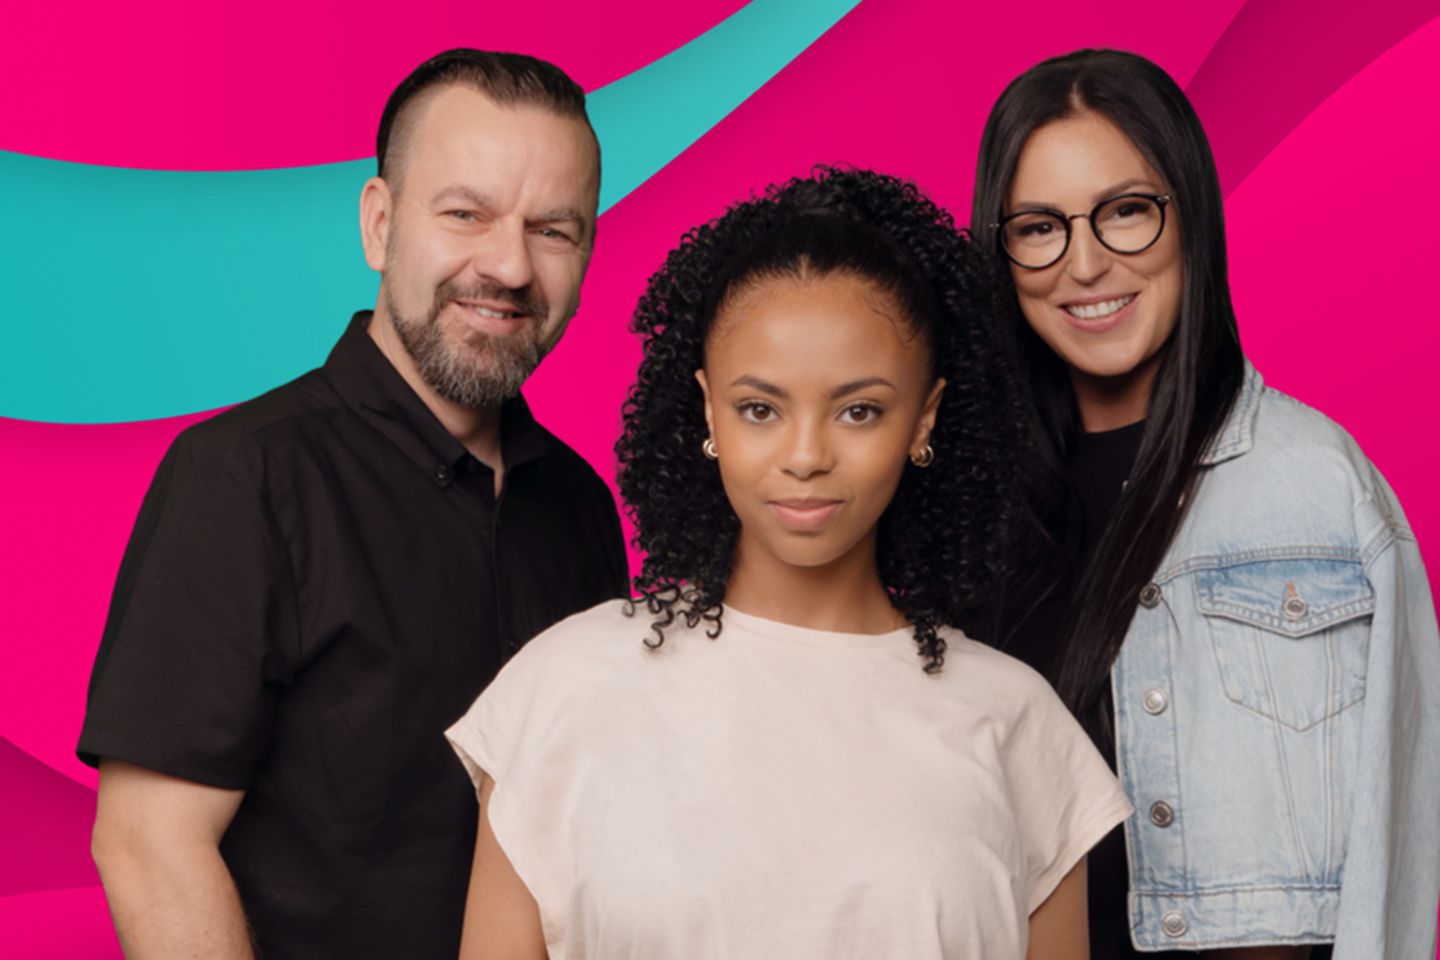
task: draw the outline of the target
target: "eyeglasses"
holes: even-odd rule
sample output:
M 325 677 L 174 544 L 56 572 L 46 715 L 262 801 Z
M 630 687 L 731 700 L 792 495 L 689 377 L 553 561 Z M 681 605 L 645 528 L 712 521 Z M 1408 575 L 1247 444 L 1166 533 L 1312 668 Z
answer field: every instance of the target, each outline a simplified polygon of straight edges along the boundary
M 1102 201 L 1087 214 L 1064 214 L 1054 210 L 1026 210 L 1015 213 L 990 226 L 996 230 L 1000 247 L 1009 260 L 1021 268 L 1035 270 L 1047 268 L 1060 260 L 1068 249 L 1072 235 L 1072 220 L 1079 218 L 1088 219 L 1096 239 L 1109 250 L 1119 254 L 1137 254 L 1151 247 L 1162 234 L 1165 223 L 1165 208 L 1173 198 L 1168 194 L 1125 193 Z

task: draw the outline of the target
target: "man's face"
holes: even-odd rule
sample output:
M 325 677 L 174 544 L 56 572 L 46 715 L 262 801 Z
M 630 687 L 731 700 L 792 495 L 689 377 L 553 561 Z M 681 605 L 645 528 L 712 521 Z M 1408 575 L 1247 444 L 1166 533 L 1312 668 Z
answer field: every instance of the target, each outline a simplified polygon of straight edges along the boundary
M 424 381 L 446 400 L 468 407 L 489 406 L 517 393 L 523 381 L 559 339 L 578 306 L 580 285 L 591 254 L 598 198 L 598 159 L 592 134 L 582 122 L 533 105 L 501 106 L 470 87 L 452 85 L 413 107 L 420 112 L 403 145 L 398 183 L 389 184 L 389 216 L 377 239 L 384 248 L 380 263 L 367 247 L 370 263 L 383 273 L 381 304 Z

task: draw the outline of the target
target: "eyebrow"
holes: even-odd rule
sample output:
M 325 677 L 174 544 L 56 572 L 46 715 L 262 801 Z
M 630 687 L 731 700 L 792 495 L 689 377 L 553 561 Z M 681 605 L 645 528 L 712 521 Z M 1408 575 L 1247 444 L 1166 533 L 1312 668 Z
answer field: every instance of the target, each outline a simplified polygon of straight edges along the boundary
M 894 384 L 882 377 L 872 376 L 842 384 L 829 392 L 829 399 L 837 399 L 872 386 L 883 386 L 895 390 Z M 783 388 L 747 374 L 737 377 L 730 386 L 747 386 L 766 394 L 779 398 L 785 398 L 789 395 Z
M 531 224 L 548 224 L 569 222 L 575 224 L 580 230 L 582 234 L 588 233 L 588 220 L 586 216 L 574 208 L 561 208 L 556 210 L 549 211 L 527 221 Z
M 1146 177 L 1126 179 L 1110 186 L 1092 195 L 1092 201 L 1097 204 L 1107 199 L 1133 191 L 1138 187 L 1145 187 L 1162 192 L 1160 186 Z M 1017 203 L 1011 211 L 1042 209 L 1060 211 L 1061 205 L 1053 202 L 1040 201 Z
M 843 384 L 832 390 L 829 395 L 830 399 L 837 399 L 873 386 L 883 386 L 895 390 L 894 386 L 890 381 L 878 376 L 871 376 Z
M 589 219 L 577 209 L 572 207 L 564 207 L 548 211 L 527 219 L 527 225 L 548 224 L 569 222 L 578 226 L 582 234 L 588 233 Z M 462 199 L 477 207 L 488 210 L 493 209 L 494 205 L 490 197 L 463 184 L 452 184 L 443 188 L 435 194 L 432 202 L 438 203 L 451 198 Z
M 494 207 L 489 197 L 465 185 L 459 184 L 452 184 L 441 189 L 434 196 L 432 202 L 438 202 L 453 197 L 463 199 L 479 207 L 488 208 Z

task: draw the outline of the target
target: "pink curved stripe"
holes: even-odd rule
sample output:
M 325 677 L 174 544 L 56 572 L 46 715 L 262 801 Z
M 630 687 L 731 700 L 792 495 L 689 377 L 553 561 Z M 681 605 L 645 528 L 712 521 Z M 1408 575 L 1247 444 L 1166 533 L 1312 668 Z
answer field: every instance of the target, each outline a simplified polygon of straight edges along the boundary
M 128 4 L 83 0 L 76 3 L 23 3 L 7 5 L 4 30 L 0 30 L 0 89 L 6 90 L 0 149 L 87 164 L 170 170 L 236 170 L 315 165 L 372 156 L 377 121 L 389 92 L 410 69 L 429 56 L 456 45 L 519 51 L 553 60 L 589 91 L 632 72 L 691 40 L 744 5 L 744 0 L 648 0 L 619 8 L 589 0 L 549 0 L 541 4 L 438 1 L 407 5 L 365 0 L 339 6 L 258 0 L 242 3 L 198 4 L 173 0 Z
M 1433 416 L 1440 398 L 1434 369 L 1440 346 L 1431 291 L 1435 257 L 1428 238 L 1426 200 L 1440 150 L 1440 112 L 1432 108 L 1440 86 L 1440 22 L 1437 18 L 1411 35 L 1360 72 L 1317 108 L 1259 164 L 1226 200 L 1232 282 L 1243 343 L 1269 382 L 1325 412 L 1349 430 L 1397 490 L 1427 559 L 1433 592 L 1440 597 L 1440 508 L 1433 481 L 1440 467 Z
M 1379 55 L 1439 14 L 1440 0 L 1394 0 L 1378 4 L 1358 4 L 1348 0 L 1313 0 L 1299 16 L 1294 4 L 1279 0 L 1248 0 L 1186 88 L 1205 125 L 1214 148 L 1223 188 L 1228 192 L 1238 186 L 1270 150 L 1316 106 Z
M 88 787 L 95 785 L 95 773 L 74 757 L 89 678 L 120 559 L 143 494 L 166 447 L 179 431 L 202 416 L 145 423 L 95 426 L 37 424 L 0 418 L 0 474 L 4 499 L 0 509 L 4 547 L 0 552 L 0 636 L 3 640 L 4 669 L 0 669 L 0 734 L 45 764 Z
M 0 737 L 0 782 L 6 785 L 0 792 L 0 849 L 6 853 L 0 860 L 0 897 L 46 890 L 99 884 L 99 878 L 90 856 L 90 836 L 95 810 L 95 793 L 60 774 Z
M 110 917 L 103 890 L 97 885 L 16 896 L 0 897 L 0 940 L 7 960 L 124 960 Z

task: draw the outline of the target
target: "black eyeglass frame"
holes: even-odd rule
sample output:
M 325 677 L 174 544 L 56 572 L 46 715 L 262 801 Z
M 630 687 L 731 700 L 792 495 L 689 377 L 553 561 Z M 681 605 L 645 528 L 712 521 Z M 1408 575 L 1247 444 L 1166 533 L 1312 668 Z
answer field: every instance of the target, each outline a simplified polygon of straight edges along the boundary
M 1078 218 L 1085 218 L 1091 223 L 1092 233 L 1105 248 L 1119 255 L 1125 256 L 1139 254 L 1153 246 L 1163 234 L 1166 223 L 1166 208 L 1173 200 L 1171 193 L 1155 194 L 1139 192 L 1128 192 L 1103 199 L 1088 213 L 1065 214 L 1053 209 L 1028 209 L 1015 212 L 990 225 L 995 232 L 996 243 L 1001 253 L 1019 268 L 1030 270 L 1043 270 L 1055 265 L 1065 256 L 1073 236 L 1072 221 Z M 1105 241 L 1095 218 L 1103 207 L 1128 198 L 1146 199 L 1156 204 L 1160 213 L 1160 225 L 1154 238 L 1145 245 L 1135 250 L 1118 250 Z M 1065 230 L 1065 242 L 1058 254 L 1051 260 L 1039 266 L 1022 263 L 1006 248 L 1004 241 L 1004 226 L 1018 217 L 1047 213 L 1062 222 Z

